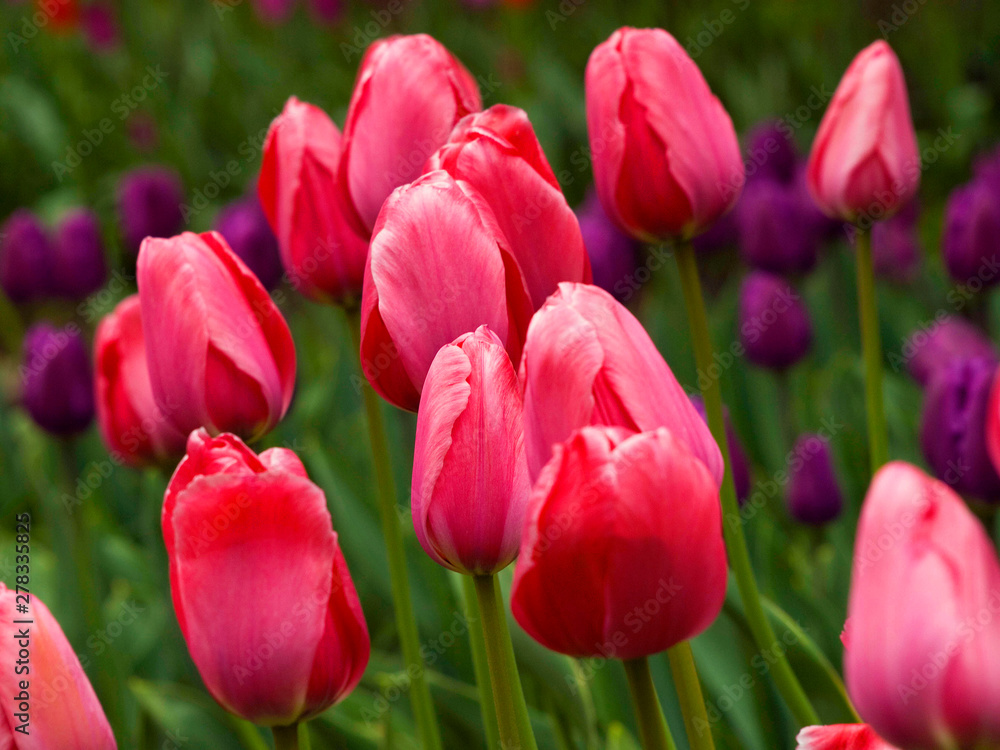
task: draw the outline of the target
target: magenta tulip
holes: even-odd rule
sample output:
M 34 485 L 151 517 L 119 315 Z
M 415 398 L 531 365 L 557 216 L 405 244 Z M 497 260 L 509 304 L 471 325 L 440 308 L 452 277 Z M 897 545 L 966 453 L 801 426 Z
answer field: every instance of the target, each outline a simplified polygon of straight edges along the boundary
M 798 733 L 796 750 L 897 750 L 880 738 L 871 727 L 865 724 L 845 724 L 841 725 L 813 726 L 805 727 Z
M 170 563 L 171 590 L 175 612 L 193 660 L 213 697 L 228 711 L 264 726 L 288 725 L 313 717 L 349 694 L 359 681 L 369 659 L 370 641 L 360 604 L 333 528 L 323 492 L 309 480 L 301 462 L 292 451 L 277 447 L 257 455 L 232 434 L 212 438 L 203 429 L 189 437 L 187 455 L 177 468 L 166 491 L 162 517 L 163 532 Z

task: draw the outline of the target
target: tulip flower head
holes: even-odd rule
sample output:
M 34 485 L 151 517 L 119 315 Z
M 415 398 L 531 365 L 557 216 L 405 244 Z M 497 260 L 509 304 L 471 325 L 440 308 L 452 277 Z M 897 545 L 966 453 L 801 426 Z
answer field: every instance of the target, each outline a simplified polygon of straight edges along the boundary
M 44 296 L 51 291 L 50 277 L 53 260 L 53 249 L 45 229 L 35 215 L 24 209 L 19 209 L 10 216 L 0 230 L 0 287 L 14 303 L 24 303 Z
M 812 342 L 812 325 L 806 308 L 798 292 L 781 277 L 757 270 L 748 275 L 744 280 L 740 290 L 739 305 L 739 326 L 741 343 L 749 360 L 755 364 L 777 370 L 785 370 L 806 355 Z
M 797 743 L 796 750 L 897 750 L 879 737 L 871 727 L 865 724 L 845 724 L 843 725 L 811 726 L 803 728 L 798 734 L 796 738 Z
M 22 403 L 34 421 L 45 430 L 56 435 L 72 435 L 85 430 L 93 420 L 95 407 L 92 370 L 85 344 L 78 329 L 73 323 L 60 330 L 45 322 L 33 325 L 26 333 L 23 343 L 23 358 L 20 370 L 22 379 Z
M 996 238 L 1000 232 L 1000 180 L 982 175 L 954 191 L 949 199 L 946 207 L 942 243 L 942 255 L 947 269 L 952 278 L 961 284 L 979 283 L 984 287 L 994 286 L 998 280 L 995 270 Z
M 118 209 L 120 225 L 126 248 L 133 253 L 138 252 L 143 240 L 148 237 L 165 238 L 180 232 L 184 224 L 183 204 L 184 200 L 183 186 L 178 175 L 167 167 L 149 166 L 136 169 L 121 177 L 118 187 Z
M 796 442 L 789 468 L 786 496 L 786 503 L 790 516 L 801 523 L 812 525 L 821 525 L 838 518 L 843 506 L 843 497 L 838 481 L 828 440 L 819 435 L 808 434 L 800 437 Z
M 53 247 L 53 260 L 51 268 L 53 293 L 71 299 L 79 299 L 98 290 L 104 284 L 107 274 L 104 244 L 100 225 L 94 213 L 83 208 L 68 213 L 59 225 Z
M 955 359 L 983 357 L 1000 361 L 1000 354 L 987 336 L 977 327 L 963 318 L 956 316 L 947 316 L 938 320 L 928 329 L 920 328 L 909 337 L 902 351 L 910 374 L 925 388 L 937 373 Z

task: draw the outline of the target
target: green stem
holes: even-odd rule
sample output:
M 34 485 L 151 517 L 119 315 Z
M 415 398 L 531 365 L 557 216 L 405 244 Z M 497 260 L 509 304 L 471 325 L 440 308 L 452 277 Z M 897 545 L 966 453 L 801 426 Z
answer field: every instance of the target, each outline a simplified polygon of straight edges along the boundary
M 771 673 L 776 686 L 799 724 L 803 726 L 819 724 L 819 719 L 807 696 L 788 663 L 784 649 L 779 643 L 764 613 L 752 568 L 736 497 L 728 451 L 719 380 L 710 376 L 713 360 L 713 352 L 695 254 L 690 242 L 680 242 L 676 252 L 698 370 L 707 382 L 702 391 L 710 429 L 722 454 L 725 466 L 721 495 L 725 544 L 751 632 L 760 651 L 775 657 Z
M 668 657 L 682 712 L 690 747 L 694 750 L 714 750 L 714 744 L 704 699 L 691 647 L 689 641 L 683 641 L 668 650 Z
M 466 618 L 469 626 L 469 638 L 475 678 L 479 693 L 480 707 L 486 742 L 488 750 L 496 750 L 499 746 L 499 733 L 496 716 L 485 642 L 482 628 L 479 624 L 481 620 L 475 585 L 471 576 L 461 574 L 462 587 Z
M 403 658 L 410 681 L 409 695 L 418 735 L 424 750 L 440 750 L 442 746 L 440 733 L 429 688 L 425 678 L 425 667 L 420 652 L 419 635 L 411 596 L 402 535 L 396 502 L 396 492 L 386 435 L 378 397 L 362 374 L 362 397 L 366 413 L 371 447 L 379 514 L 386 545 L 394 610 Z M 348 324 L 358 352 L 359 322 L 356 314 L 348 314 Z
M 643 750 L 676 750 L 675 744 L 663 715 L 652 679 L 647 657 L 623 661 L 636 716 Z
M 888 445 L 887 430 L 883 404 L 882 355 L 871 246 L 870 233 L 858 229 L 856 233 L 857 263 L 857 288 L 863 352 L 865 367 L 865 385 L 867 420 L 871 469 L 873 474 L 888 461 Z
M 275 750 L 300 750 L 299 735 L 299 724 L 294 724 L 289 726 L 277 727 L 272 727 L 272 731 L 275 744 Z
M 517 668 L 500 590 L 496 575 L 475 576 L 473 580 L 480 611 L 498 724 L 501 747 L 512 750 L 533 750 L 537 748 L 532 730 Z

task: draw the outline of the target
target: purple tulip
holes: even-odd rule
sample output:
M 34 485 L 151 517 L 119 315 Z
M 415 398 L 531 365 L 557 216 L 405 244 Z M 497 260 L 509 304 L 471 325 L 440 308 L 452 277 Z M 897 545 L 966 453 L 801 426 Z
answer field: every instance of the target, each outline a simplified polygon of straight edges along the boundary
M 257 276 L 263 285 L 269 290 L 274 289 L 280 282 L 284 272 L 277 240 L 262 209 L 257 194 L 253 193 L 231 203 L 220 211 L 215 223 L 215 228 L 224 237 L 235 252 Z
M 762 123 L 755 127 L 747 137 L 747 156 L 746 165 L 747 179 L 752 180 L 766 178 L 789 184 L 795 179 L 799 158 L 795 144 L 779 123 L 771 121 Z
M 812 269 L 817 262 L 819 245 L 815 207 L 805 199 L 805 194 L 797 182 L 784 183 L 767 177 L 747 181 L 741 200 L 736 207 L 740 251 L 743 258 L 750 266 L 777 273 L 803 273 Z
M 52 261 L 52 247 L 45 229 L 34 215 L 26 209 L 19 209 L 11 215 L 0 230 L 0 285 L 11 300 L 16 303 L 23 303 L 43 296 L 50 291 L 50 268 Z
M 58 329 L 47 323 L 37 323 L 26 332 L 23 344 L 23 362 L 20 370 L 22 379 L 22 403 L 35 422 L 46 431 L 58 435 L 69 435 L 86 429 L 94 417 L 94 389 L 91 364 L 83 341 L 76 327 L 68 326 L 64 329 Z
M 58 229 L 54 246 L 54 260 L 52 268 L 52 293 L 71 299 L 79 299 L 97 290 L 104 284 L 107 274 L 104 244 L 100 225 L 96 216 L 89 210 L 79 209 L 67 214 Z
M 707 230 L 693 238 L 692 243 L 695 249 L 700 253 L 712 252 L 723 248 L 737 245 L 739 234 L 736 217 L 739 203 L 736 207 L 717 219 Z
M 113 7 L 108 4 L 97 2 L 85 6 L 81 12 L 81 24 L 88 43 L 96 52 L 106 52 L 112 50 L 118 46 L 120 40 L 118 26 Z
M 812 330 L 808 312 L 796 290 L 784 278 L 761 271 L 754 271 L 745 278 L 741 287 L 739 301 L 739 330 L 741 342 L 750 361 L 760 366 L 782 371 L 806 355 L 812 340 Z
M 185 196 L 180 178 L 173 170 L 159 166 L 149 166 L 136 169 L 123 176 L 118 187 L 118 204 L 119 218 L 126 247 L 133 253 L 137 253 L 142 240 L 148 237 L 168 238 L 180 232 L 184 224 L 182 206 Z
M 909 373 L 925 388 L 937 371 L 946 366 L 955 359 L 980 357 L 998 360 L 998 353 L 992 342 L 974 325 L 960 317 L 948 316 L 927 329 L 922 328 L 911 334 L 904 347 L 902 352 L 908 364 Z
M 942 248 L 944 262 L 952 278 L 963 284 L 969 284 L 978 278 L 982 286 L 994 286 L 1000 279 L 994 272 L 986 273 L 997 260 L 997 239 L 1000 235 L 1000 183 L 984 177 L 980 177 L 955 190 L 949 199 L 946 207 Z
M 800 523 L 812 525 L 821 525 L 838 518 L 843 506 L 842 493 L 838 483 L 829 444 L 824 437 L 814 434 L 804 434 L 796 441 L 788 473 L 788 482 L 786 494 L 786 503 L 790 516 Z
M 750 465 L 743 447 L 732 426 L 728 411 L 725 416 L 727 443 L 735 488 L 738 500 L 742 504 L 749 496 L 751 488 L 751 478 Z M 690 400 L 707 425 L 707 415 L 703 401 L 700 396 L 691 396 Z
M 876 222 L 871 231 L 871 239 L 874 271 L 877 276 L 896 283 L 904 284 L 913 281 L 920 267 L 922 254 L 917 233 L 914 226 L 909 220 L 901 219 L 902 213 L 887 220 Z
M 619 230 L 607 216 L 596 197 L 596 193 L 591 192 L 577 211 L 580 228 L 589 257 L 593 275 L 593 283 L 611 294 L 623 302 L 630 297 L 634 287 L 628 283 L 636 271 L 641 244 Z
M 1000 478 L 989 457 L 986 441 L 986 417 L 989 394 L 998 363 L 992 357 L 955 358 L 933 376 L 926 391 L 920 438 L 924 454 L 936 476 L 959 492 L 973 495 L 987 501 L 1000 502 Z

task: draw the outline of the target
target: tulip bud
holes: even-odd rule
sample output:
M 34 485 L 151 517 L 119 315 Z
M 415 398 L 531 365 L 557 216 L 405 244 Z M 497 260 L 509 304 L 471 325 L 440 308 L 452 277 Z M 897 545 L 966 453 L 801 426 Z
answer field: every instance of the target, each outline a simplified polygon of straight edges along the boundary
M 32 213 L 24 209 L 19 209 L 10 216 L 0 230 L 0 285 L 11 300 L 16 303 L 23 303 L 42 297 L 50 291 L 50 276 L 53 259 L 53 251 L 46 230 Z
M 357 685 L 368 661 L 371 645 L 360 604 L 333 528 L 323 492 L 308 479 L 302 463 L 292 451 L 277 447 L 257 455 L 232 434 L 212 438 L 202 429 L 190 434 L 186 457 L 181 461 L 166 490 L 162 518 L 175 614 L 193 660 L 210 693 L 226 710 L 263 726 L 287 725 L 313 717 L 344 698 Z
M 935 475 L 959 492 L 973 495 L 987 501 L 1000 502 L 1000 478 L 989 457 L 986 440 L 988 405 L 990 390 L 997 364 L 995 357 L 982 358 L 959 358 L 940 368 L 931 380 L 926 391 L 920 438 L 924 454 Z
M 1000 358 L 994 345 L 978 328 L 961 317 L 947 315 L 928 330 L 920 329 L 911 335 L 904 346 L 903 353 L 907 356 L 909 373 L 925 388 L 937 372 L 953 360 L 959 358 L 986 357 L 996 360 Z
M 4 624 L 4 636 L 0 641 L 0 656 L 7 667 L 0 678 L 0 705 L 4 718 L 0 725 L 0 746 L 9 750 L 117 750 L 115 738 L 103 710 L 72 646 L 68 641 L 58 622 L 35 592 L 31 592 L 27 612 L 16 609 L 25 602 L 25 595 L 18 595 L 0 582 L 0 616 Z
M 137 278 L 142 310 L 141 314 L 152 390 L 157 406 L 174 428 L 184 434 L 203 426 L 214 432 L 235 432 L 255 439 L 270 430 L 287 411 L 294 387 L 295 349 L 286 322 L 260 282 L 215 232 L 201 234 L 185 233 L 170 239 L 147 239 L 139 252 Z
M 881 737 L 902 748 L 971 749 L 996 746 L 1000 739 L 1000 564 L 994 547 L 977 519 L 950 488 L 907 463 L 893 462 L 882 468 L 873 479 L 863 506 L 856 540 L 848 615 L 845 666 L 847 688 L 858 711 Z
M 376 41 L 368 49 L 362 61 L 346 117 L 341 165 L 341 184 L 350 198 L 360 229 L 372 234 L 381 206 L 395 188 L 413 181 L 421 174 L 425 163 L 447 140 L 455 124 L 467 114 L 481 110 L 481 101 L 476 80 L 439 42 L 424 34 L 407 36 L 398 35 Z
M 215 230 L 222 235 L 236 255 L 249 267 L 267 290 L 273 290 L 281 281 L 283 270 L 278 244 L 256 195 L 247 195 L 222 209 L 216 219 Z
M 797 735 L 797 745 L 796 750 L 897 750 L 879 737 L 871 727 L 865 724 L 845 724 L 841 725 L 813 726 L 803 728 Z
M 87 429 L 94 415 L 94 398 L 91 366 L 84 343 L 77 328 L 71 325 L 63 329 L 57 329 L 47 323 L 37 323 L 28 330 L 23 341 L 23 361 L 20 369 L 22 381 L 22 403 L 34 421 L 45 430 L 56 435 L 69 435 Z
M 524 111 L 507 105 L 498 104 L 483 112 L 468 115 L 457 124 L 448 141 L 428 162 L 426 170 L 443 169 L 456 179 L 469 183 L 481 194 L 493 212 L 523 273 L 535 308 L 540 306 L 561 281 L 591 281 L 591 272 L 579 225 L 562 192 Z
M 788 184 L 794 181 L 798 171 L 798 153 L 788 125 L 780 121 L 769 121 L 758 124 L 747 138 L 746 176 L 748 181 L 765 178 Z
M 702 463 L 666 428 L 638 434 L 616 427 L 584 427 L 556 448 L 532 492 L 511 591 L 512 614 L 531 637 L 548 648 L 571 656 L 631 659 L 653 655 L 704 631 L 719 613 L 725 596 L 727 570 L 717 484 Z
M 184 224 L 182 206 L 184 202 L 184 191 L 179 176 L 167 167 L 150 166 L 136 169 L 122 177 L 118 186 L 118 213 L 125 245 L 130 252 L 137 253 L 145 237 L 163 238 L 170 237 L 180 232 Z
M 750 465 L 741 442 L 733 427 L 727 409 L 724 414 L 729 460 L 738 501 L 742 504 L 749 496 L 751 488 L 751 482 Z M 701 396 L 691 396 L 690 400 L 707 426 L 707 414 Z
M 840 515 L 843 505 L 843 497 L 839 486 L 828 440 L 819 435 L 808 434 L 800 437 L 795 444 L 789 468 L 786 501 L 789 515 L 798 522 L 811 525 L 821 525 L 834 520 Z
M 766 177 L 759 177 L 748 181 L 735 212 L 739 231 L 739 245 L 743 259 L 751 266 L 776 273 L 803 273 L 812 269 L 818 260 L 819 236 L 814 206 L 799 185 L 794 182 L 785 183 Z
M 347 215 L 350 211 L 337 177 L 341 156 L 341 136 L 336 126 L 321 109 L 292 97 L 288 100 L 282 113 L 271 124 L 264 146 L 263 162 L 258 187 L 261 204 L 279 241 L 282 261 L 294 286 L 315 299 L 340 299 L 360 292 L 368 248 L 367 235 L 362 236 L 350 225 Z
M 744 169 L 736 134 L 728 114 L 709 88 L 696 64 L 672 36 L 661 29 L 634 29 L 626 27 L 618 30 L 592 52 L 586 70 L 587 121 L 597 192 L 610 217 L 629 234 L 645 241 L 674 237 L 690 237 L 703 231 L 735 203 L 744 182 Z
M 394 405 L 415 411 L 428 368 L 440 347 L 485 323 L 496 334 L 514 361 L 518 361 L 532 308 L 523 275 L 492 212 L 480 194 L 470 185 L 439 170 L 424 175 L 411 184 L 397 189 L 387 200 L 375 228 L 370 248 L 361 308 L 361 358 L 364 374 L 377 392 Z
M 153 396 L 144 342 L 139 295 L 133 295 L 120 302 L 112 312 L 100 322 L 95 337 L 96 395 L 98 422 L 103 439 L 110 452 L 122 461 L 132 465 L 173 462 L 183 453 L 186 439 L 185 434 L 175 429 L 157 405 Z
M 591 192 L 583 204 L 577 210 L 578 221 L 591 266 L 594 284 L 611 294 L 621 302 L 626 302 L 634 296 L 641 282 L 636 279 L 637 260 L 641 251 L 641 245 L 623 232 L 609 219 L 595 193 Z
M 868 223 L 891 216 L 916 193 L 920 178 L 920 161 L 902 68 L 890 46 L 880 39 L 862 50 L 849 66 L 837 88 L 821 122 L 810 154 L 807 174 L 809 189 L 818 206 L 828 215 L 846 221 Z
M 942 245 L 942 253 L 945 265 L 953 279 L 962 284 L 967 284 L 975 280 L 984 287 L 994 286 L 999 280 L 995 271 L 996 257 L 996 238 L 1000 233 L 1000 184 L 984 178 L 979 178 L 955 190 L 949 199 L 946 207 Z
M 103 237 L 97 217 L 89 210 L 81 209 L 67 215 L 59 226 L 53 252 L 54 259 L 51 267 L 53 292 L 71 299 L 81 298 L 100 289 L 106 280 L 107 272 Z
M 534 481 L 551 456 L 553 446 L 566 440 L 573 431 L 587 425 L 619 426 L 643 432 L 665 426 L 706 465 L 719 486 L 724 472 L 721 454 L 706 425 L 638 320 L 609 294 L 591 285 L 563 283 L 531 320 L 519 371 L 524 397 L 526 451 L 530 475 Z
M 807 354 L 812 341 L 812 328 L 807 309 L 797 291 L 781 277 L 759 271 L 749 273 L 744 280 L 740 290 L 739 307 L 740 338 L 748 359 L 759 366 L 782 371 L 794 364 Z
M 492 575 L 507 566 L 517 555 L 530 486 L 524 452 L 523 431 L 523 410 L 517 377 L 501 341 L 484 325 L 474 333 L 465 334 L 439 350 L 432 363 L 424 385 L 418 414 L 412 489 L 412 511 L 417 537 L 427 554 L 442 566 L 470 575 Z

